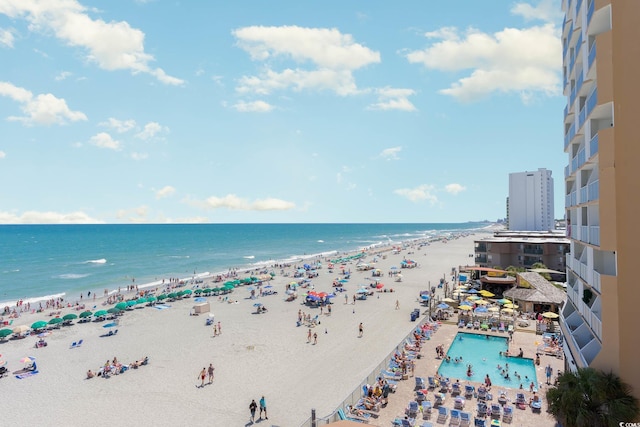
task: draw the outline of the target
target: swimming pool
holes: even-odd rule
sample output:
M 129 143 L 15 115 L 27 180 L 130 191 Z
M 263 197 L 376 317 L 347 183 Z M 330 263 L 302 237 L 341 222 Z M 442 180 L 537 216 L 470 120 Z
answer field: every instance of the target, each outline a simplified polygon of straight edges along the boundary
M 458 332 L 447 353 L 450 358 L 450 363 L 443 359 L 437 372 L 442 376 L 457 379 L 463 382 L 467 380 L 478 382 L 484 382 L 485 376 L 488 374 L 494 387 L 500 387 L 519 388 L 521 383 L 524 389 L 529 390 L 530 383 L 534 382 L 534 390 L 538 390 L 538 383 L 533 359 L 502 356 L 498 353 L 508 350 L 507 337 Z M 499 364 L 504 370 L 507 363 L 510 380 L 504 378 L 501 370 L 496 369 Z M 470 363 L 472 367 L 472 375 L 467 377 L 467 367 Z M 455 363 L 455 359 L 462 357 L 462 362 Z

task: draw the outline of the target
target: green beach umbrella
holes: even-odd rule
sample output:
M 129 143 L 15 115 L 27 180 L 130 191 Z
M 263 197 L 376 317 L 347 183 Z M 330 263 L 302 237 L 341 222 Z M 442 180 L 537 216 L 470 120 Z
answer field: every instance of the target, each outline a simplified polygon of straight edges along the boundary
M 95 312 L 93 316 L 96 317 L 103 317 L 107 315 L 109 313 L 105 310 L 100 310 L 96 312 Z
M 126 302 L 118 302 L 114 307 L 120 310 L 126 310 L 127 306 L 128 307 Z
M 142 297 L 137 300 L 136 301 L 137 304 L 143 304 L 147 302 L 147 299 L 143 297 Z
M 195 294 L 201 294 L 203 291 L 203 289 L 197 289 L 193 292 L 195 292 Z
M 147 302 L 153 302 L 157 300 L 158 299 L 154 296 L 150 296 L 148 297 L 147 298 Z
M 208 294 L 212 292 L 215 292 L 215 287 L 214 289 L 210 288 L 206 288 L 202 291 L 206 294 Z
M 3 329 L 1 330 L 0 331 L 0 338 L 5 338 L 13 333 L 13 330 L 11 329 Z
M 162 300 L 166 299 L 168 296 L 166 294 L 162 294 L 158 296 L 157 299 L 161 301 Z
M 177 298 L 177 293 L 173 292 L 167 295 L 168 298 L 173 299 Z
M 112 307 L 107 310 L 107 313 L 112 314 L 117 314 L 121 312 L 122 310 L 116 307 Z
M 35 321 L 31 326 L 32 329 L 40 329 L 45 327 L 46 325 L 47 327 L 47 322 L 43 321 Z
M 192 290 L 188 289 L 182 291 L 183 295 L 190 295 L 194 292 Z
M 64 315 L 62 319 L 66 321 L 76 319 L 78 317 L 77 315 L 73 313 L 69 313 L 69 314 Z
M 125 303 L 128 305 L 126 306 L 131 307 L 137 304 L 136 300 L 130 300 Z
M 56 317 L 57 318 L 52 318 L 48 323 L 48 324 L 53 325 L 61 323 L 64 321 L 62 318 Z
M 93 313 L 90 311 L 85 311 L 81 313 L 79 317 L 82 318 L 86 318 L 91 317 Z

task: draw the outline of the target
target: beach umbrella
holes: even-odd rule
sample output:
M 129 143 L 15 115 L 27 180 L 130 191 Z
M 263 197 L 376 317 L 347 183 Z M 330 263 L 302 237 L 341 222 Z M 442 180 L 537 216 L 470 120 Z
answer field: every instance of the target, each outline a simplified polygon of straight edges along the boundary
M 447 309 L 451 308 L 448 304 L 444 303 L 441 303 L 437 305 L 437 308 L 440 309 Z
M 511 309 L 515 309 L 519 308 L 519 306 L 515 304 L 509 303 L 503 305 L 505 306 L 503 307 Z
M 40 329 L 45 327 L 46 325 L 47 327 L 47 322 L 43 321 L 36 321 L 31 325 L 31 329 Z M 62 319 L 61 320 L 62 322 Z
M 482 298 L 474 295 L 471 296 L 467 297 L 467 300 L 472 301 L 480 300 Z
M 341 279 L 337 281 L 342 284 L 348 283 L 349 280 L 347 279 Z
M 488 298 L 493 297 L 496 295 L 486 290 L 481 290 L 479 293 L 483 296 Z
M 20 325 L 16 326 L 12 329 L 14 333 L 22 333 L 27 332 L 30 328 L 26 325 Z
M 203 291 L 203 289 L 196 289 L 195 292 L 195 294 L 201 294 Z
M 504 304 L 511 303 L 511 301 L 507 299 L 503 298 L 496 301 L 500 304 Z
M 13 334 L 13 330 L 11 329 L 6 328 L 1 330 L 0 331 L 0 338 L 3 339 L 12 334 Z
M 154 302 L 158 299 L 154 296 L 151 296 L 147 297 L 147 302 Z
M 472 307 L 468 305 L 460 305 L 458 308 L 461 310 L 468 311 L 472 310 Z
M 86 318 L 91 317 L 93 313 L 90 311 L 85 311 L 81 313 L 79 317 L 82 318 Z
M 430 297 L 429 296 L 425 294 L 421 294 L 420 297 L 421 299 L 425 301 L 429 300 Z
M 76 319 L 78 317 L 77 315 L 73 313 L 69 313 L 69 314 L 64 315 L 62 319 L 65 321 Z
M 478 291 L 476 291 L 478 290 L 471 288 L 473 289 L 469 289 L 465 292 L 472 294 L 476 294 L 480 292 Z
M 481 306 L 482 307 L 478 307 L 473 311 L 476 313 L 487 313 L 488 311 L 489 310 L 485 307 Z
M 550 319 L 554 319 L 559 317 L 560 316 L 556 313 L 552 312 L 546 312 L 541 315 L 544 317 Z
M 457 301 L 451 298 L 447 298 L 449 297 L 442 299 L 443 302 L 448 303 L 453 302 L 457 302 Z
M 204 290 L 203 288 L 203 293 L 210 293 L 214 291 L 214 289 L 210 288 L 205 288 Z
M 485 305 L 489 304 L 489 302 L 485 300 L 481 299 L 479 300 L 473 301 L 476 303 L 474 304 L 481 305 Z
M 103 328 L 111 328 L 119 325 L 118 324 L 117 322 L 111 322 L 109 323 L 108 323 L 104 325 L 103 324 Z
M 260 303 L 254 303 L 253 306 L 256 307 L 260 307 L 264 304 Z
M 503 308 L 501 311 L 501 312 L 506 313 L 513 313 L 514 310 L 510 308 Z
M 490 312 L 498 312 L 500 309 L 497 307 L 489 307 L 487 310 Z
M 107 315 L 109 313 L 105 310 L 100 310 L 96 312 L 95 312 L 93 316 L 96 317 L 103 317 Z
M 377 289 L 380 289 L 384 287 L 384 284 L 380 283 L 379 282 L 376 286 Z
M 136 300 L 136 304 L 143 304 L 147 302 L 147 299 L 143 297 L 140 298 Z
M 121 312 L 122 310 L 116 307 L 111 307 L 113 308 L 110 308 L 106 311 L 110 314 L 117 314 Z
M 26 364 L 27 363 L 31 363 L 35 361 L 35 358 L 31 356 L 27 356 L 20 359 L 20 363 Z
M 6 365 L 7 363 L 7 361 L 1 360 L 0 361 L 0 367 L 2 367 Z
M 182 292 L 183 295 L 190 295 L 194 292 L 192 290 L 188 289 L 184 290 Z
M 173 292 L 172 292 L 167 295 L 167 297 L 170 299 L 174 299 L 178 297 L 177 293 Z
M 137 304 L 136 300 L 128 300 L 130 301 L 126 301 L 126 303 L 127 307 L 131 307 Z
M 157 299 L 161 301 L 167 298 L 167 295 L 166 294 L 162 294 L 158 296 Z
M 126 309 L 128 306 L 126 302 L 118 302 L 114 307 L 121 310 L 126 310 Z

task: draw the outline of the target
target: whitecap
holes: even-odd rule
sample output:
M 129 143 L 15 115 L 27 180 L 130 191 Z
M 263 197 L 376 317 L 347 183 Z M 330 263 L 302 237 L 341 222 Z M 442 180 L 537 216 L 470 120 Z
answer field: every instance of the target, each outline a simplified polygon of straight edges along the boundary
M 256 257 L 253 255 L 248 255 L 250 256 L 245 256 L 242 258 L 249 259 L 253 259 Z
M 91 260 L 85 261 L 85 263 L 96 264 L 104 264 L 108 261 L 107 260 L 103 258 L 101 259 Z
M 324 240 L 317 240 L 317 243 L 324 243 Z
M 54 277 L 61 279 L 79 279 L 90 276 L 88 275 L 90 274 L 79 274 L 70 273 L 66 274 L 62 274 Z

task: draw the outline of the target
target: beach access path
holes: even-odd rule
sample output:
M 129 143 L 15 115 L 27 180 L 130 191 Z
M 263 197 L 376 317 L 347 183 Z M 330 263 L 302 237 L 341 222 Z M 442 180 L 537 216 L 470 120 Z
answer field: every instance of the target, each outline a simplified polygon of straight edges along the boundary
M 313 407 L 320 417 L 330 414 L 414 327 L 409 314 L 418 306 L 417 295 L 444 277 L 450 281 L 451 268 L 469 263 L 477 233 L 443 242 L 439 241 L 420 248 L 414 244 L 396 254 L 385 250 L 376 265 L 383 273 L 381 280 L 387 290 L 393 288 L 394 292 L 379 292 L 365 301 L 347 304 L 340 293 L 334 300 L 331 315 L 320 315 L 320 309 L 304 306 L 302 296 L 292 302 L 285 302 L 285 285 L 294 279 L 278 274 L 270 283 L 279 294 L 251 300 L 247 289 L 240 287 L 228 296 L 237 303 L 219 302 L 217 297 L 208 297 L 216 322 L 221 321 L 222 333 L 214 339 L 212 326 L 204 326 L 207 315 L 191 316 L 194 298 L 168 303 L 168 308 L 141 307 L 129 310 L 121 317 L 114 336 L 102 337 L 107 330 L 100 321 L 54 329 L 45 348 L 34 348 L 35 336 L 0 343 L 0 352 L 11 372 L 23 367 L 19 360 L 27 356 L 36 357 L 39 374 L 22 380 L 11 376 L 0 379 L 0 388 L 10 404 L 2 415 L 3 423 L 48 426 L 89 424 L 93 426 L 132 425 L 189 425 L 246 426 L 249 419 L 249 402 L 264 395 L 268 406 L 269 421 L 262 420 L 259 425 L 297 427 L 310 416 Z M 99 378 L 85 379 L 88 368 L 95 370 L 116 356 L 122 363 L 129 363 L 149 356 L 150 364 L 107 379 Z M 358 285 L 370 285 L 371 271 L 358 272 L 354 261 L 344 266 L 353 273 L 345 286 L 350 303 Z M 312 330 L 318 334 L 317 345 L 307 343 L 307 328 L 295 326 L 299 309 L 320 318 L 320 324 Z M 312 281 L 315 290 L 330 292 L 338 271 L 328 272 L 326 265 Z M 395 282 L 386 275 L 393 265 L 398 268 L 403 258 L 414 259 L 419 267 L 402 270 L 403 282 Z M 213 384 L 200 388 L 198 373 L 210 363 L 216 368 Z M 13 325 L 49 319 L 46 313 L 22 315 Z M 269 308 L 265 314 L 254 314 L 256 301 Z M 358 324 L 363 322 L 365 334 L 358 339 Z M 82 346 L 70 350 L 70 345 L 81 339 Z M 63 315 L 74 310 L 65 309 Z

